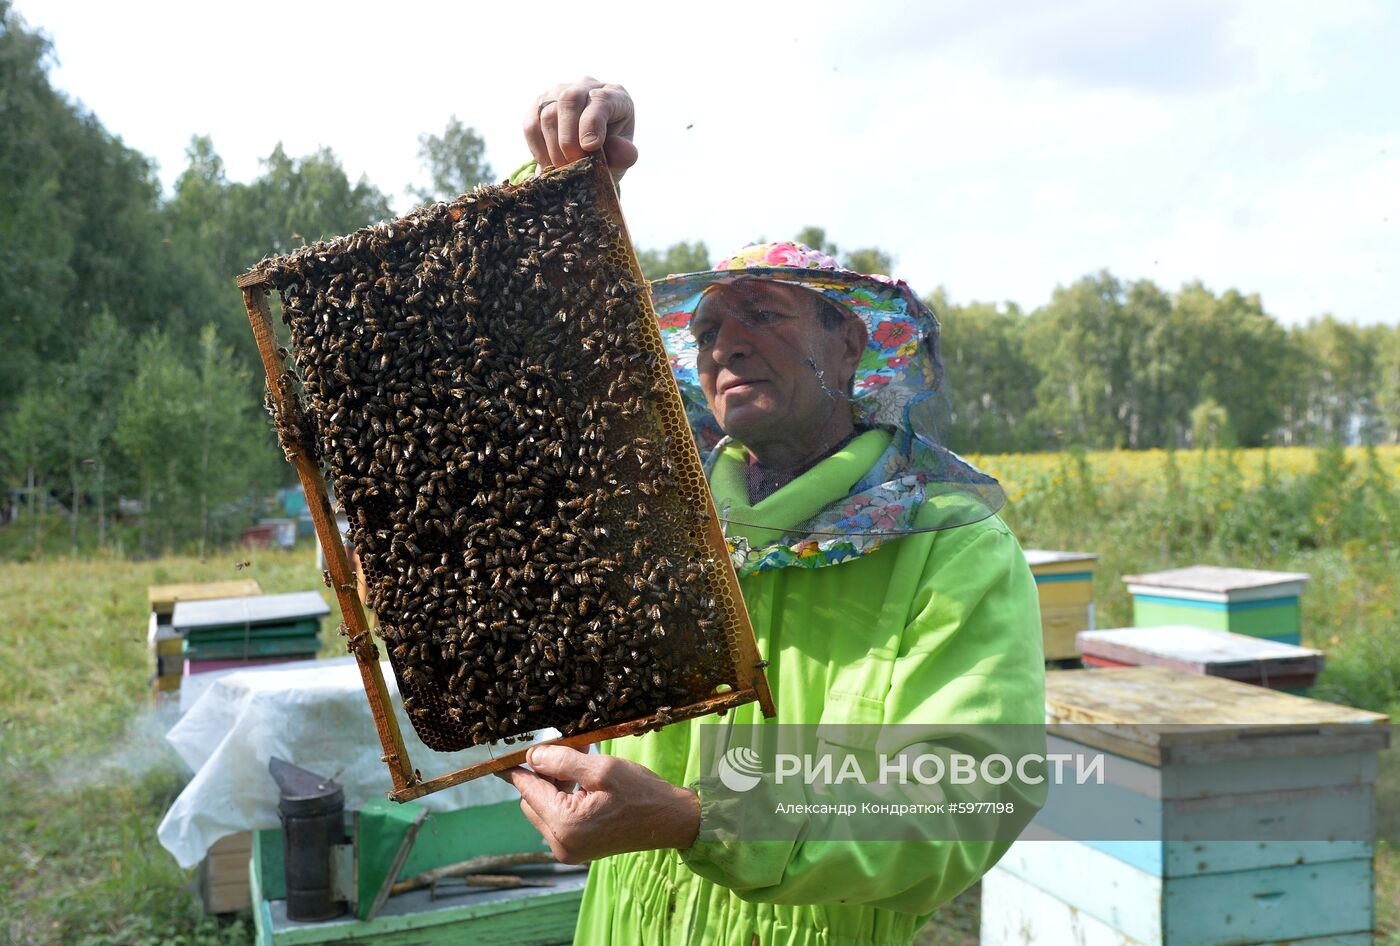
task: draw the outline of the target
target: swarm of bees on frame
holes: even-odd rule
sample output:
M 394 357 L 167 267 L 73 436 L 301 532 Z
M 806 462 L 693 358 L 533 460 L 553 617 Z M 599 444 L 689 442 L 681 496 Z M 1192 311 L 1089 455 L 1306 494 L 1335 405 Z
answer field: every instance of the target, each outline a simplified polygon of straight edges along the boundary
M 624 233 L 599 202 L 595 172 L 587 159 L 518 187 L 495 186 L 259 264 L 267 286 L 279 291 L 300 390 L 297 415 L 273 414 L 284 447 L 307 446 L 343 505 L 368 579 L 370 597 L 411 721 L 426 745 L 444 751 L 517 736 L 551 725 L 566 735 L 687 706 L 734 682 L 719 562 L 701 550 L 706 512 L 679 488 L 675 451 L 692 447 L 669 440 L 658 409 L 670 383 L 664 360 L 644 344 L 647 290 L 626 264 Z

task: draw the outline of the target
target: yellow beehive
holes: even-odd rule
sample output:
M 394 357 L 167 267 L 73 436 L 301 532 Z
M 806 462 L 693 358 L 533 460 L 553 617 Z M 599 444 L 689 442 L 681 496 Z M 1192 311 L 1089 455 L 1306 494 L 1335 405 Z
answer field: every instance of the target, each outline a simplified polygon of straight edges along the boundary
M 148 646 L 154 668 L 152 680 L 153 697 L 178 690 L 183 672 L 184 657 L 182 636 L 171 626 L 171 619 L 177 602 L 261 595 L 261 588 L 255 579 L 221 582 L 168 584 L 148 586 L 148 600 L 150 608 L 148 631 Z
M 1049 661 L 1073 659 L 1080 656 L 1075 637 L 1079 631 L 1095 629 L 1093 582 L 1098 554 L 1081 552 L 1026 549 L 1025 554 L 1035 579 L 1040 601 L 1045 659 Z

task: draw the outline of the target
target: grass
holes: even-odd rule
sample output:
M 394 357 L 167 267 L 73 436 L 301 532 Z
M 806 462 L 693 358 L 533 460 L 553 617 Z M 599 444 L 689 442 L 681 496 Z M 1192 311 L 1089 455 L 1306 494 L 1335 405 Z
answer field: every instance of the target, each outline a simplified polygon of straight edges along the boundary
M 252 924 L 247 916 L 224 922 L 205 917 L 189 890 L 191 879 L 156 842 L 155 826 L 183 785 L 184 776 L 151 711 L 148 680 L 151 669 L 145 641 L 148 584 L 255 577 L 266 594 L 322 587 L 311 546 L 290 552 L 270 551 L 131 562 L 115 558 L 57 559 L 21 564 L 0 562 L 0 645 L 11 658 L 0 664 L 0 847 L 0 943 L 18 946 L 136 944 L 227 946 L 252 942 Z M 334 611 L 325 626 L 334 629 L 340 620 L 332 595 L 326 593 Z M 329 633 L 327 650 L 341 649 L 340 639 Z
M 0 563 L 0 646 L 10 658 L 0 663 L 0 890 L 0 944 L 231 946 L 251 942 L 252 922 L 245 916 L 222 922 L 202 916 L 189 891 L 190 879 L 156 843 L 155 827 L 184 778 L 149 711 L 146 585 L 254 577 L 268 593 L 324 588 L 309 545 L 290 552 L 231 552 L 139 562 L 101 556 Z M 1328 651 L 1328 666 L 1315 695 L 1387 712 L 1400 706 L 1400 494 L 1393 485 L 1399 452 L 1336 454 L 1317 451 L 1266 458 L 1249 454 L 1132 455 L 1076 454 L 985 459 L 1018 499 L 1004 513 L 1026 546 L 1100 552 L 1096 591 L 1101 627 L 1130 623 L 1130 605 L 1120 575 L 1198 562 L 1306 571 L 1314 575 L 1303 600 L 1304 637 Z M 1400 837 L 1400 757 L 1384 753 L 1378 786 L 1384 840 L 1376 849 L 1379 942 L 1400 946 Z M 975 887 L 942 909 L 921 935 L 921 946 L 970 946 L 977 941 L 980 899 Z M 327 633 L 327 654 L 343 650 L 338 638 Z M 328 591 L 333 610 L 327 630 L 341 620 Z

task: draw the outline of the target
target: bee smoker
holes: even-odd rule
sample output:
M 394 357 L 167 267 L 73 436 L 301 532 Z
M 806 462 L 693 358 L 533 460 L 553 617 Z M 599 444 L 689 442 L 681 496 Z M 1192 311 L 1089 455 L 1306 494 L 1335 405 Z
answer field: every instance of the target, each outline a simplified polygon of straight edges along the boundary
M 345 899 L 336 899 L 337 879 L 333 875 L 334 849 L 348 842 L 344 825 L 344 792 L 338 783 L 274 757 L 269 761 L 269 771 L 279 787 L 278 809 L 283 828 L 287 917 L 297 921 L 317 921 L 336 918 L 348 910 Z

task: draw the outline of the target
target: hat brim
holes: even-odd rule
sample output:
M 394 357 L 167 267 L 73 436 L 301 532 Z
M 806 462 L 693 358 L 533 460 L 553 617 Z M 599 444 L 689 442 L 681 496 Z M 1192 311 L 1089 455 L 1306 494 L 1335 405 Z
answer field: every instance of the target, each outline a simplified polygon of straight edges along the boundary
M 699 391 L 695 343 L 688 327 L 705 292 L 714 286 L 746 279 L 765 279 L 801 286 L 820 294 L 864 321 L 868 334 L 867 348 L 855 372 L 854 387 L 856 398 L 895 379 L 918 354 L 921 344 L 936 343 L 938 324 L 931 310 L 901 281 L 844 272 L 806 268 L 758 267 L 674 275 L 651 282 L 652 298 L 671 367 L 681 385 Z

